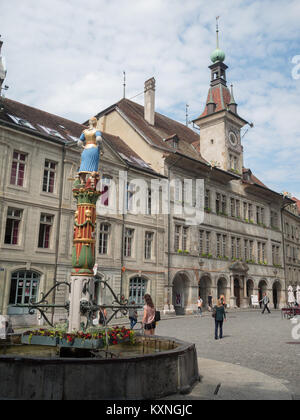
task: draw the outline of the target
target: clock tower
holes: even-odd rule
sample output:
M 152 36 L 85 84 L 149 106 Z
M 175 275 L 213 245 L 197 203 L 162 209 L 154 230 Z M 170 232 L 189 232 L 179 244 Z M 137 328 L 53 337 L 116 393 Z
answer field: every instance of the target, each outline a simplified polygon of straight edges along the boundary
M 209 67 L 211 71 L 211 80 L 204 112 L 197 118 L 193 122 L 200 127 L 200 152 L 204 159 L 226 171 L 232 171 L 238 174 L 242 175 L 243 167 L 243 148 L 241 142 L 241 128 L 249 123 L 238 115 L 237 110 L 237 104 L 234 99 L 233 92 L 233 85 L 230 90 L 227 86 L 226 74 L 227 66 L 224 62 L 225 58 L 225 53 L 219 48 L 218 31 L 217 25 L 217 47 L 211 55 L 211 59 L 212 63 Z

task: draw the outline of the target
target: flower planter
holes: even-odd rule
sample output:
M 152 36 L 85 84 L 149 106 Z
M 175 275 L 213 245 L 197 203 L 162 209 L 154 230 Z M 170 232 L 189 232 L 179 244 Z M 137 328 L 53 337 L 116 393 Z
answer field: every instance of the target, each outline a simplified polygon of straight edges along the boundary
M 86 339 L 86 340 L 79 338 L 75 338 L 74 340 L 70 342 L 65 339 L 60 339 L 58 345 L 61 347 L 70 347 L 77 348 L 92 349 L 96 349 L 101 348 L 105 345 L 103 345 L 103 340 L 101 339 Z
M 55 347 L 57 344 L 57 337 L 42 336 L 36 335 L 38 336 L 32 335 L 33 336 L 27 335 L 22 335 L 21 339 L 21 343 L 23 344 L 38 345 L 47 346 L 51 346 Z

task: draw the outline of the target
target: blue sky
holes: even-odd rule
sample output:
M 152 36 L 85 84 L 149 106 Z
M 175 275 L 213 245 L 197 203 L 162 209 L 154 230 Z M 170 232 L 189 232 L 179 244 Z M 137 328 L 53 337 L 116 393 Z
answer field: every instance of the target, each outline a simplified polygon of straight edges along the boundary
M 107 0 L 53 0 L 49 2 L 37 0 L 11 0 L 1 5 L 1 34 L 4 42 L 3 53 L 6 59 L 8 73 L 6 82 L 10 87 L 7 97 L 77 121 L 82 122 L 122 97 L 123 69 L 127 74 L 127 97 L 130 98 L 143 91 L 144 81 L 155 75 L 157 85 L 156 96 L 156 110 L 180 121 L 185 122 L 185 103 L 189 104 L 190 120 L 202 113 L 210 81 L 209 58 L 215 46 L 215 17 L 220 16 L 220 45 L 226 54 L 225 62 L 229 67 L 227 74 L 228 83 L 234 83 L 234 91 L 240 115 L 247 120 L 253 122 L 254 126 L 243 138 L 245 166 L 250 168 L 269 187 L 280 192 L 284 190 L 300 197 L 300 78 L 293 78 L 293 57 L 300 56 L 300 2 L 296 0 L 262 0 L 256 1 L 232 0 L 208 2 L 204 0 Z M 134 100 L 142 101 L 142 95 Z

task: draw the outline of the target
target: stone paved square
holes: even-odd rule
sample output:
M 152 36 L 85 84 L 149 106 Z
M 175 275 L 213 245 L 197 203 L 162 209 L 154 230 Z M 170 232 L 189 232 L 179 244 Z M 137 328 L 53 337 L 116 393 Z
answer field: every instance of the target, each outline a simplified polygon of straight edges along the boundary
M 300 338 L 293 341 L 292 334 L 293 325 L 290 320 L 282 319 L 280 311 L 274 311 L 269 315 L 262 315 L 260 311 L 254 310 L 252 311 L 229 311 L 227 316 L 228 320 L 224 325 L 224 339 L 216 341 L 214 337 L 214 321 L 210 314 L 205 313 L 203 317 L 196 316 L 185 316 L 161 321 L 156 330 L 156 334 L 177 338 L 195 343 L 198 357 L 224 362 L 258 371 L 277 379 L 289 389 L 293 398 L 300 399 Z M 201 365 L 198 370 L 201 376 Z

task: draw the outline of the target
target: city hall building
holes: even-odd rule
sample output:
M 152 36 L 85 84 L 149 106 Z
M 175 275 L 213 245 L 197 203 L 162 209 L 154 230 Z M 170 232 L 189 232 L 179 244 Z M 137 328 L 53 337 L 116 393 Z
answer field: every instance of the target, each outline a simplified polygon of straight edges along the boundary
M 107 280 L 117 294 L 142 305 L 144 293 L 150 293 L 158 308 L 168 313 L 184 314 L 196 311 L 198 295 L 202 297 L 206 306 L 209 294 L 215 300 L 223 293 L 230 307 L 245 308 L 251 306 L 251 295 L 258 295 L 260 300 L 265 291 L 274 307 L 279 308 L 285 306 L 287 286 L 300 285 L 299 235 L 300 231 L 300 201 L 271 190 L 252 173 L 251 169 L 244 167 L 241 130 L 249 123 L 239 114 L 232 90 L 228 88 L 224 53 L 218 49 L 212 54 L 210 67 L 211 77 L 206 104 L 199 104 L 199 116 L 192 123 L 201 130 L 196 131 L 155 111 L 155 78 L 145 81 L 143 106 L 125 98 L 96 114 L 103 139 L 103 147 L 100 164 L 102 194 L 98 201 L 97 244 L 96 258 L 100 277 Z M 11 316 L 15 325 L 36 324 L 36 315 L 29 315 L 27 309 L 15 307 L 14 304 L 28 304 L 31 299 L 38 300 L 58 281 L 68 281 L 70 273 L 75 203 L 72 194 L 72 183 L 80 162 L 80 152 L 77 141 L 86 126 L 0 96 L 0 313 Z M 191 224 L 188 218 L 174 211 L 188 200 L 183 187 L 186 179 L 191 180 L 193 187 L 192 201 L 196 197 L 196 180 L 204 180 L 203 194 L 204 216 L 202 223 Z M 166 182 L 170 184 L 170 212 L 153 212 L 153 192 L 150 185 L 152 181 Z M 142 180 L 146 186 L 144 193 L 144 213 L 136 214 L 133 204 L 139 189 L 137 180 Z M 111 303 L 112 297 L 97 285 L 95 299 L 100 303 Z M 53 303 L 62 304 L 67 297 L 67 289 L 62 286 L 54 294 Z M 66 312 L 62 310 L 48 314 L 53 321 L 66 319 Z M 0 64 L 0 88 L 6 77 Z

